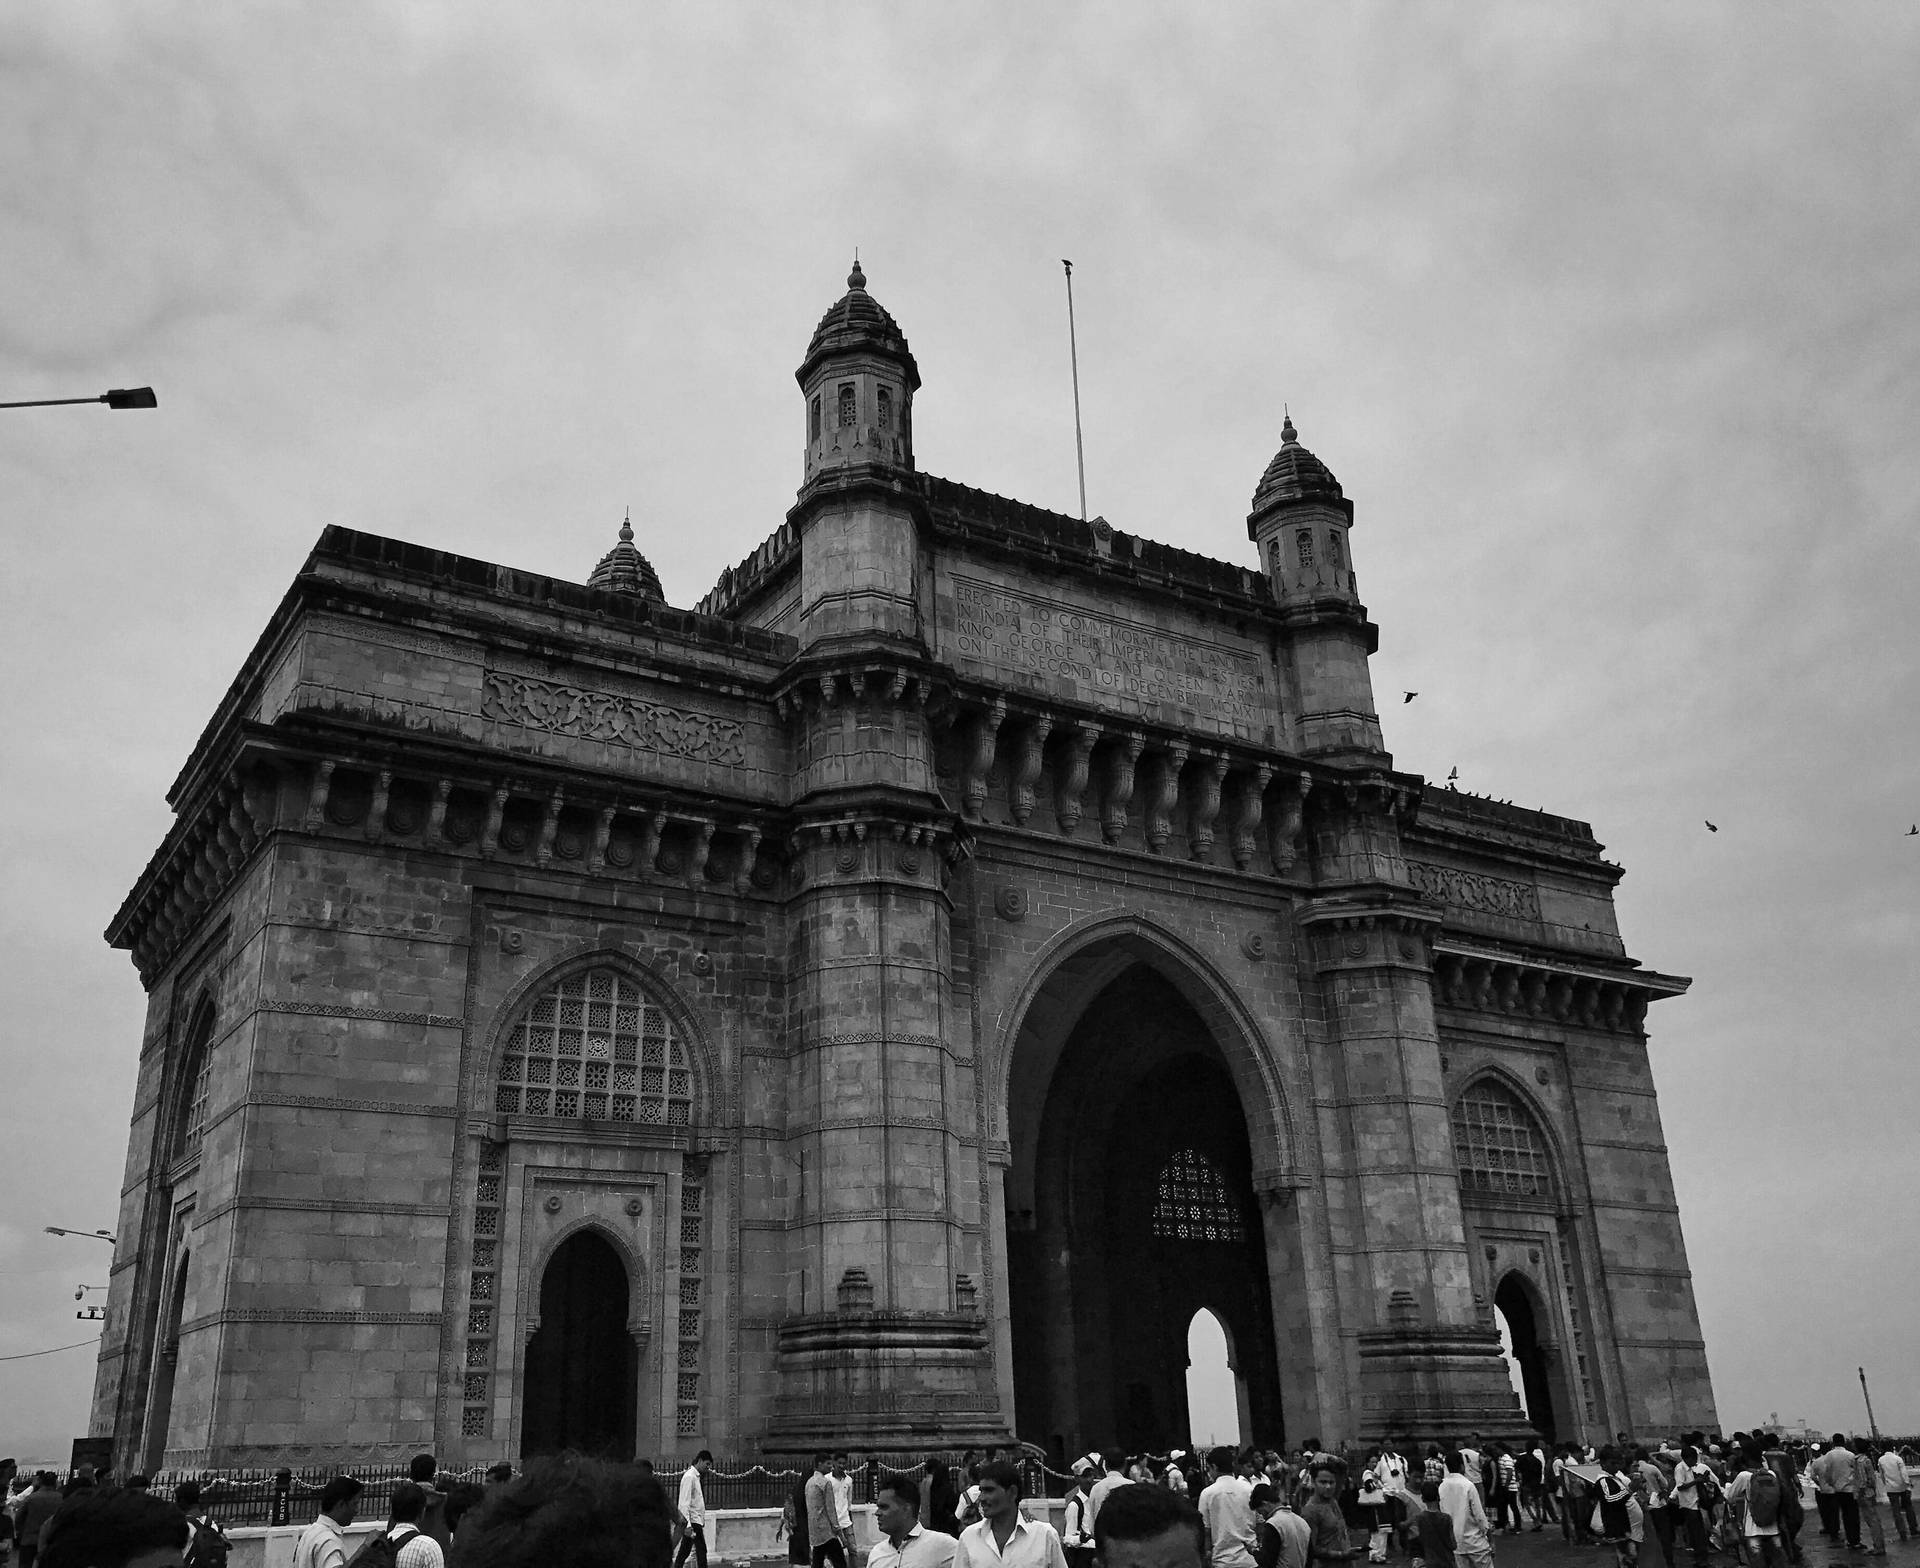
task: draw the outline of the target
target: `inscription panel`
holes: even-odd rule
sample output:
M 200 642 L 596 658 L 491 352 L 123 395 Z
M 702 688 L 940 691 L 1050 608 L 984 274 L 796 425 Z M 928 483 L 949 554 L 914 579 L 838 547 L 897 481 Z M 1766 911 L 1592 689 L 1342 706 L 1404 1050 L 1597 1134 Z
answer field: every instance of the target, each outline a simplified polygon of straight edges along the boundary
M 995 678 L 1040 688 L 1067 699 L 1108 707 L 1179 710 L 1183 719 L 1205 721 L 1237 734 L 1250 734 L 1271 723 L 1262 663 L 1251 651 L 1057 601 L 1016 592 L 991 582 L 955 574 L 951 650 L 958 662 L 990 672 Z
M 743 765 L 747 760 L 746 727 L 737 721 L 649 702 L 630 695 L 602 693 L 491 669 L 485 676 L 483 715 L 488 720 L 564 736 L 727 766 Z

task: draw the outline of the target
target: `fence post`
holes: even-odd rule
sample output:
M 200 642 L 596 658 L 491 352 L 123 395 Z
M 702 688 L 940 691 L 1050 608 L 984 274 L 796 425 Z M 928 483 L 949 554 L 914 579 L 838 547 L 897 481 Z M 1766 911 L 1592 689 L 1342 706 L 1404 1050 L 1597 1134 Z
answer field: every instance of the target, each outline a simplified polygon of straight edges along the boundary
M 289 1468 L 283 1467 L 275 1471 L 272 1502 L 270 1509 L 270 1525 L 286 1527 L 290 1522 L 290 1497 L 292 1473 Z

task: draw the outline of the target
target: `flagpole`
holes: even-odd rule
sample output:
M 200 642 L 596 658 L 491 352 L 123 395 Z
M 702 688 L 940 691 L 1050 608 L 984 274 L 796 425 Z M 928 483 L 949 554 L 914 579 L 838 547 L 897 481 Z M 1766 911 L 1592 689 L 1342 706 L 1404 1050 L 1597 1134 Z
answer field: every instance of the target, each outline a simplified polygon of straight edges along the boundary
M 1072 262 L 1063 258 L 1069 316 L 1071 361 L 1075 419 L 1076 453 L 1079 485 L 1080 517 L 1083 523 L 1087 517 L 1081 414 L 1077 370 L 1077 339 L 1075 331 L 1072 286 Z
M 1863 1366 L 1857 1369 L 1869 1420 L 1870 1435 L 1877 1443 L 1879 1436 Z

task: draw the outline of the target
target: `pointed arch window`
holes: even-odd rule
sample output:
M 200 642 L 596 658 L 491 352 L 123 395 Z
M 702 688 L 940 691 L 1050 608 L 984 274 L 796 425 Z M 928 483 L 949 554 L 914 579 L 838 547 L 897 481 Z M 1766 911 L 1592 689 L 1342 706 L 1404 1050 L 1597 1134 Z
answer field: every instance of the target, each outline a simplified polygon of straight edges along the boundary
M 1168 1159 L 1159 1176 L 1150 1227 L 1154 1237 L 1181 1241 L 1228 1242 L 1245 1240 L 1245 1224 L 1220 1168 L 1204 1154 L 1190 1148 L 1177 1151 Z
M 1452 1123 L 1463 1196 L 1549 1197 L 1553 1190 L 1552 1170 L 1546 1138 L 1530 1108 L 1511 1090 L 1490 1077 L 1472 1084 L 1453 1107 Z
M 880 429 L 891 430 L 893 426 L 893 407 L 891 390 L 881 386 L 878 390 L 878 421 Z
M 854 426 L 855 420 L 855 390 L 851 382 L 838 386 L 838 425 L 843 428 Z
M 213 1059 L 214 1014 L 211 1004 L 202 1004 L 190 1027 L 183 1071 L 184 1094 L 174 1151 L 175 1159 L 198 1152 L 204 1139 L 210 1094 Z
M 495 1110 L 505 1113 L 674 1126 L 690 1125 L 693 1094 L 687 1048 L 669 1013 L 620 970 L 604 965 L 567 976 L 536 997 L 510 1031 L 496 1086 Z

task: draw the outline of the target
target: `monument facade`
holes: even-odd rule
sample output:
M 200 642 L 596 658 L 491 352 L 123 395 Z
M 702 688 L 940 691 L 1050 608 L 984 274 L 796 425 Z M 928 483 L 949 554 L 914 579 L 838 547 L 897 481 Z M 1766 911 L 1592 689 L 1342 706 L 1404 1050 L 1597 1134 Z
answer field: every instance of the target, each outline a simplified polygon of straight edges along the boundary
M 627 1454 L 892 1451 L 1020 1438 L 1055 1455 L 1186 1442 L 1186 1327 L 1205 1308 L 1225 1326 L 1248 1440 L 1540 1431 L 1562 1437 L 1714 1425 L 1713 1402 L 1646 1048 L 1646 1006 L 1687 986 L 1627 957 L 1610 897 L 1620 875 L 1586 825 L 1450 791 L 1394 768 L 1382 741 L 1343 488 L 1287 426 L 1252 500 L 1249 564 L 1225 563 L 927 476 L 913 462 L 914 355 L 856 269 L 800 365 L 803 481 L 787 519 L 692 610 L 670 608 L 628 528 L 583 587 L 338 527 L 325 531 L 172 786 L 175 824 L 110 926 L 150 996 L 93 1422 L 129 1469 L 396 1457 L 427 1447 L 459 1463 L 570 1446 Z M 1525 1375 L 1523 1407 L 1501 1357 L 1500 1317 Z

